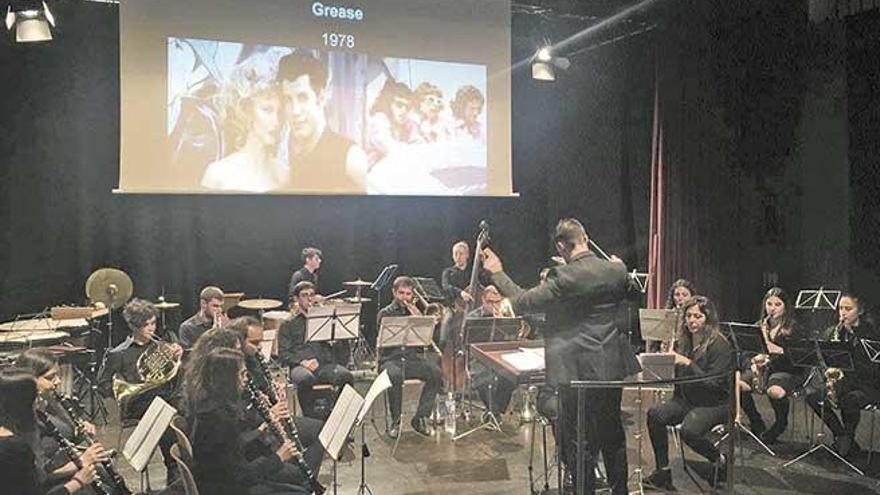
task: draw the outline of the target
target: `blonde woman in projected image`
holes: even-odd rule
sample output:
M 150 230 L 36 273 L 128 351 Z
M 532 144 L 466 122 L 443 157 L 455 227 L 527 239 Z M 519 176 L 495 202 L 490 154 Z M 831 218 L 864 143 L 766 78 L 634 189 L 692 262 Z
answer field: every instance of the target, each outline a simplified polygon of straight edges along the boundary
M 209 165 L 204 173 L 201 183 L 204 188 L 221 191 L 264 192 L 275 190 L 287 182 L 287 167 L 275 158 L 282 125 L 281 116 L 282 98 L 273 74 L 261 74 L 255 67 L 244 64 L 233 71 L 223 91 L 224 132 L 227 136 L 226 142 L 231 143 L 232 153 Z

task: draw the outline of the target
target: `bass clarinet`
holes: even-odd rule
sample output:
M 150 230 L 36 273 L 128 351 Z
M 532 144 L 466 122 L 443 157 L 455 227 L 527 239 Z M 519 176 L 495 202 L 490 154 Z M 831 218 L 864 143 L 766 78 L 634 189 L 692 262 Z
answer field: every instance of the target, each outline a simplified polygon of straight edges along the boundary
M 251 377 L 248 377 L 246 387 L 249 398 L 252 405 L 280 442 L 284 443 L 291 442 L 296 450 L 296 453 L 293 458 L 296 465 L 307 479 L 311 490 L 316 495 L 322 495 L 327 489 L 320 484 L 311 469 L 305 461 L 303 457 L 304 450 L 299 439 L 298 435 L 292 437 L 288 432 L 288 428 L 286 424 L 294 422 L 289 418 L 282 424 L 273 420 L 270 411 L 271 405 L 265 396 L 261 393 Z
M 81 408 L 79 404 L 74 398 L 66 396 L 55 390 L 54 395 L 59 404 L 63 407 L 73 422 L 78 435 L 84 439 L 84 442 L 87 447 L 95 443 L 94 437 L 88 432 L 82 419 Z M 126 485 L 124 480 L 113 467 L 112 463 L 109 459 L 104 461 L 100 461 L 96 467 L 97 476 L 105 487 L 109 488 L 112 495 L 133 495 Z

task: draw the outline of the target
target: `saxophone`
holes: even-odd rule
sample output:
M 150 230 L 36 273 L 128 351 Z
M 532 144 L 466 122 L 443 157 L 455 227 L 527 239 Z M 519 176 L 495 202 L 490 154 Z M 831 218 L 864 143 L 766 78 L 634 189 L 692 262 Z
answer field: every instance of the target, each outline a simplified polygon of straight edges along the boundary
M 760 394 L 766 393 L 769 372 L 770 356 L 767 354 L 758 354 L 752 358 L 750 364 L 752 373 L 750 385 L 753 391 Z M 761 322 L 761 333 L 765 343 L 770 341 L 770 332 L 769 323 L 770 317 L 769 315 Z
M 828 367 L 824 372 L 826 391 L 826 401 L 834 408 L 839 408 L 838 401 L 838 384 L 844 377 L 844 373 L 840 368 Z
M 266 397 L 261 393 L 251 377 L 247 377 L 246 390 L 249 396 L 250 402 L 254 408 L 260 415 L 263 420 L 271 429 L 273 433 L 280 442 L 285 443 L 289 442 L 293 443 L 296 453 L 293 458 L 296 465 L 307 478 L 311 492 L 315 495 L 322 495 L 327 489 L 320 484 L 311 469 L 305 461 L 302 455 L 304 451 L 300 442 L 298 435 L 292 436 L 288 433 L 288 427 L 285 423 L 293 423 L 289 418 L 284 424 L 272 420 L 270 410 L 271 406 Z
M 73 422 L 78 436 L 82 437 L 86 446 L 90 446 L 95 443 L 95 439 L 88 431 L 85 426 L 81 413 L 81 408 L 78 402 L 75 398 L 65 396 L 56 390 L 53 393 L 57 401 L 65 410 Z M 133 495 L 126 485 L 124 480 L 116 471 L 110 460 L 102 461 L 96 466 L 97 476 L 112 495 Z
M 71 460 L 78 470 L 83 468 L 82 459 L 75 445 L 69 440 L 62 435 L 45 412 L 35 408 L 34 413 L 41 424 L 40 426 L 47 435 L 52 437 L 59 445 L 60 450 Z M 106 486 L 104 480 L 100 477 L 96 476 L 90 485 L 96 495 L 114 495 L 110 487 Z

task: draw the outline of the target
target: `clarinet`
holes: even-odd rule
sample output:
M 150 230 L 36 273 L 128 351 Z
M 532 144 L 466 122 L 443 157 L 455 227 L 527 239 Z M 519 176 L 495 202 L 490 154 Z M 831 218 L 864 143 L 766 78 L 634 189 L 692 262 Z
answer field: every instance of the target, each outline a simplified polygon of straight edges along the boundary
M 35 413 L 40 422 L 42 423 L 41 428 L 47 434 L 53 438 L 58 442 L 59 447 L 74 464 L 78 470 L 83 468 L 81 457 L 75 445 L 61 434 L 45 412 L 35 409 Z M 113 495 L 101 478 L 96 476 L 94 480 L 90 485 L 97 495 Z
M 71 397 L 65 396 L 56 390 L 53 392 L 56 399 L 65 410 L 73 422 L 76 430 L 80 436 L 84 439 L 84 443 L 89 446 L 95 443 L 94 437 L 86 430 L 81 413 L 81 408 L 77 400 Z M 124 480 L 113 467 L 112 463 L 109 459 L 104 461 L 100 461 L 97 467 L 97 473 L 103 484 L 111 488 L 111 493 L 118 495 L 132 495 L 132 493 L 126 485 Z
M 265 392 L 272 406 L 278 403 L 280 399 L 274 387 L 274 383 L 268 369 L 268 365 L 261 354 L 257 353 L 255 357 L 259 368 L 264 380 L 267 385 Z M 282 425 L 290 438 L 294 441 L 298 449 L 302 451 L 301 446 L 301 441 L 299 437 L 298 430 L 294 422 L 290 416 L 282 420 Z
M 246 387 L 251 404 L 260 415 L 263 420 L 271 429 L 273 433 L 281 443 L 292 442 L 297 452 L 293 458 L 296 465 L 306 477 L 310 488 L 315 495 L 322 495 L 327 489 L 320 484 L 311 469 L 305 461 L 302 455 L 304 451 L 298 437 L 292 437 L 288 433 L 287 428 L 282 424 L 272 420 L 270 410 L 270 404 L 260 393 L 252 378 L 248 376 Z

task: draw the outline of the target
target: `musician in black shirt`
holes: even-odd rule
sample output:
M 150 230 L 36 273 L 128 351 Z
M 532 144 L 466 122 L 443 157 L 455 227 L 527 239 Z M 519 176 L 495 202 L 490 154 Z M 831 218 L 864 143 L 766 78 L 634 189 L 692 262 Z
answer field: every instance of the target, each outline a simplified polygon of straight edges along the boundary
M 324 62 L 301 51 L 282 56 L 278 66 L 277 78 L 280 83 L 286 118 L 286 149 L 290 172 L 289 188 L 296 191 L 348 193 L 366 193 L 367 157 L 363 150 L 350 139 L 332 130 L 328 124 L 324 106 L 328 97 L 328 71 Z
M 647 486 L 668 490 L 674 490 L 669 464 L 667 426 L 681 424 L 681 438 L 693 450 L 712 462 L 718 462 L 717 478 L 723 479 L 726 472 L 726 461 L 706 435 L 716 426 L 725 422 L 729 413 L 729 399 L 732 392 L 731 380 L 726 376 L 718 379 L 676 386 L 672 399 L 664 403 L 651 407 L 647 417 L 648 428 L 657 466 L 657 470 L 643 481 Z M 735 362 L 732 348 L 719 329 L 717 312 L 712 302 L 702 295 L 688 299 L 681 308 L 684 318 L 679 324 L 675 345 L 676 378 L 705 376 L 733 370 Z
M 474 295 L 470 293 L 470 273 L 467 269 L 470 255 L 468 244 L 464 241 L 458 241 L 452 247 L 452 255 L 453 265 L 444 269 L 441 274 L 441 287 L 446 297 L 447 306 L 455 311 L 445 311 L 440 328 L 438 344 L 441 349 L 445 349 L 453 328 L 457 328 L 456 321 L 460 324 L 461 320 L 455 317 L 462 317 L 463 309 L 467 303 L 472 303 Z M 489 285 L 488 278 L 484 271 L 479 273 L 479 280 L 481 285 Z
M 331 343 L 327 342 L 305 342 L 306 332 L 306 316 L 315 296 L 315 288 L 310 282 L 304 281 L 297 284 L 291 294 L 292 299 L 297 303 L 299 311 L 294 317 L 282 323 L 278 337 L 278 358 L 280 363 L 289 368 L 291 381 L 295 384 L 304 415 L 324 419 L 315 408 L 315 395 L 313 387 L 318 384 L 333 384 L 338 390 L 346 384 L 353 384 L 354 378 L 351 372 L 341 364 L 346 352 L 344 342 Z
M 94 425 L 85 421 L 81 421 L 86 431 L 79 431 L 75 422 L 55 396 L 56 388 L 60 382 L 60 366 L 53 354 L 46 349 L 34 348 L 21 353 L 15 361 L 15 369 L 33 376 L 37 385 L 38 395 L 35 406 L 62 436 L 74 444 L 82 444 L 85 440 L 84 435 L 95 435 Z M 44 462 L 42 469 L 48 476 L 45 485 L 54 487 L 62 485 L 69 481 L 79 470 L 59 444 L 55 437 L 46 433 L 49 427 L 38 418 L 38 424 L 42 433 L 40 439 Z M 95 442 L 82 453 L 82 463 L 89 464 L 105 460 L 106 456 L 104 448 L 100 443 Z
M 308 494 L 301 486 L 271 481 L 279 472 L 285 470 L 285 463 L 295 456 L 295 448 L 291 442 L 284 442 L 274 451 L 249 459 L 245 457 L 241 434 L 250 428 L 245 422 L 245 410 L 241 399 L 248 375 L 242 352 L 232 349 L 217 348 L 207 353 L 200 368 L 200 373 L 187 382 L 184 393 L 184 401 L 189 433 L 193 449 L 193 474 L 201 492 L 220 495 Z
M 842 342 L 847 343 L 852 354 L 854 369 L 850 371 L 842 371 L 843 377 L 829 384 L 828 373 L 819 373 L 817 379 L 807 389 L 807 402 L 816 414 L 820 416 L 835 436 L 834 447 L 840 455 L 847 456 L 852 452 L 861 450 L 855 440 L 855 433 L 859 423 L 862 409 L 867 405 L 880 403 L 880 365 L 872 361 L 861 340 L 880 341 L 880 333 L 865 310 L 860 298 L 852 294 L 843 294 L 839 300 L 838 311 L 839 323 L 825 330 L 822 339 L 828 342 Z
M 322 262 L 322 254 L 321 250 L 313 247 L 305 247 L 301 253 L 302 267 L 294 272 L 291 277 L 288 288 L 288 294 L 291 298 L 290 303 L 294 304 L 293 295 L 294 291 L 297 284 L 304 281 L 310 282 L 313 286 L 314 292 L 318 290 L 318 271 Z
M 792 339 L 796 336 L 797 326 L 794 317 L 794 309 L 785 291 L 777 286 L 767 291 L 763 299 L 761 317 L 758 322 L 768 350 L 768 355 L 746 356 L 740 366 L 744 371 L 741 376 L 740 388 L 742 409 L 747 416 L 753 433 L 760 436 L 765 443 L 771 444 L 776 442 L 778 438 L 787 428 L 791 394 L 801 382 L 801 375 L 785 351 Z M 774 424 L 767 430 L 763 419 L 755 406 L 754 396 L 765 392 L 775 413 Z
M 0 478 L 3 490 L 14 490 L 15 495 L 66 495 L 80 492 L 91 484 L 95 477 L 95 466 L 86 457 L 83 461 L 83 467 L 75 472 L 65 483 L 46 490 L 43 486 L 47 478 L 46 473 L 37 466 L 45 466 L 46 460 L 40 447 L 40 439 L 37 430 L 38 425 L 34 412 L 34 405 L 37 394 L 37 388 L 34 378 L 28 373 L 22 373 L 15 369 L 0 371 Z
M 123 316 L 131 332 L 130 336 L 120 344 L 106 353 L 103 364 L 99 372 L 97 383 L 99 391 L 106 397 L 113 396 L 113 378 L 117 377 L 131 384 L 142 384 L 144 380 L 138 369 L 138 362 L 141 356 L 149 347 L 157 344 L 153 342 L 157 319 L 157 310 L 151 302 L 134 297 L 124 308 Z M 160 396 L 167 401 L 173 402 L 175 387 L 174 379 L 169 382 L 135 395 L 127 399 L 118 401 L 121 419 L 137 419 L 141 418 L 155 397 Z M 168 475 L 169 484 L 177 475 L 177 465 L 170 455 L 170 449 L 176 438 L 168 431 L 159 442 Z M 183 351 L 179 344 L 162 344 L 167 345 L 173 359 L 180 359 Z
M 442 386 L 441 370 L 437 364 L 437 356 L 422 348 L 406 347 L 381 349 L 380 368 L 387 370 L 392 386 L 388 392 L 388 396 L 391 418 L 390 436 L 396 438 L 399 434 L 402 399 L 403 380 L 412 378 L 424 381 L 416 414 L 412 419 L 411 423 L 415 431 L 426 436 L 430 435 L 427 423 L 437 394 Z M 421 316 L 421 312 L 413 303 L 414 282 L 409 276 L 398 276 L 393 283 L 394 300 L 379 312 L 377 328 L 381 328 L 383 318 L 391 316 Z
M 226 317 L 223 312 L 224 293 L 220 288 L 212 286 L 207 286 L 201 290 L 199 298 L 199 309 L 197 313 L 181 323 L 179 330 L 179 342 L 184 348 L 189 349 L 193 347 L 199 336 L 216 326 L 221 326 L 226 322 Z
M 545 282 L 526 290 L 520 287 L 504 273 L 501 261 L 489 248 L 483 251 L 485 269 L 492 274 L 492 281 L 502 294 L 509 298 L 516 313 L 547 312 L 548 328 L 545 335 L 547 383 L 560 387 L 562 432 L 559 436 L 563 452 L 563 461 L 570 472 L 577 473 L 576 454 L 576 432 L 578 423 L 586 424 L 586 444 L 583 469 L 585 493 L 594 493 L 595 461 L 601 449 L 612 494 L 627 493 L 627 469 L 625 435 L 621 419 L 621 389 L 586 390 L 584 416 L 578 417 L 577 392 L 568 385 L 575 380 L 619 380 L 638 371 L 639 365 L 630 347 L 623 323 L 626 315 L 625 299 L 629 285 L 626 267 L 617 257 L 610 261 L 601 260 L 589 250 L 587 233 L 580 222 L 571 217 L 557 222 L 554 246 L 567 263 L 549 271 Z

